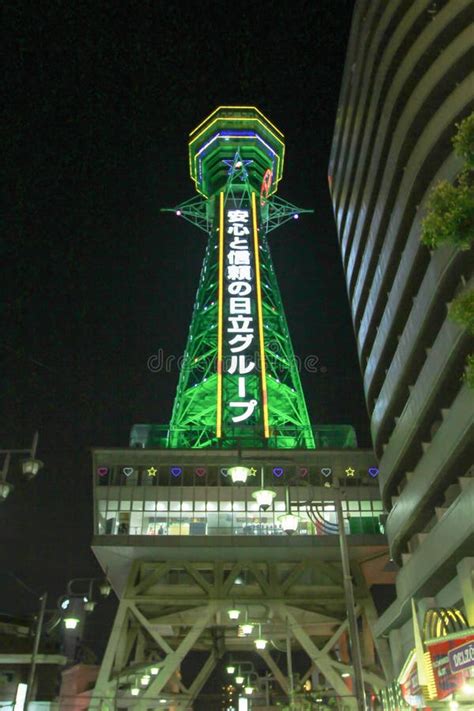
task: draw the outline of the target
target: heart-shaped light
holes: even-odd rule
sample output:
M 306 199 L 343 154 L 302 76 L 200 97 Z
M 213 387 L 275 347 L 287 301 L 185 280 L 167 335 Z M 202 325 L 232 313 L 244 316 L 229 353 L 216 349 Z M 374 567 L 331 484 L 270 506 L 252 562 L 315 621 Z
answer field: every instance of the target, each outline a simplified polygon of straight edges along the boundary
M 308 469 L 304 467 L 302 467 L 299 469 L 299 473 L 301 477 L 306 477 L 308 474 Z
M 124 467 L 122 471 L 125 476 L 128 477 L 133 474 L 134 470 L 133 467 Z
M 283 474 L 284 473 L 283 468 L 279 467 L 275 467 L 273 470 L 273 473 L 275 477 L 280 478 Z
M 179 477 L 182 473 L 182 469 L 179 467 L 172 467 L 170 470 L 171 473 L 173 477 Z
M 227 468 L 221 468 L 220 471 L 221 475 L 225 477 L 227 477 L 228 476 L 228 472 Z
M 372 467 L 368 469 L 368 471 L 369 475 L 373 478 L 377 477 L 379 473 L 379 469 L 376 467 Z
M 102 477 L 107 475 L 109 470 L 108 471 L 108 467 L 99 467 L 97 470 L 97 474 Z
M 203 477 L 206 473 L 206 469 L 202 467 L 199 467 L 195 469 L 195 472 L 198 477 Z
M 328 467 L 326 467 L 321 469 L 321 474 L 325 477 L 327 478 L 328 477 L 332 474 L 332 469 Z

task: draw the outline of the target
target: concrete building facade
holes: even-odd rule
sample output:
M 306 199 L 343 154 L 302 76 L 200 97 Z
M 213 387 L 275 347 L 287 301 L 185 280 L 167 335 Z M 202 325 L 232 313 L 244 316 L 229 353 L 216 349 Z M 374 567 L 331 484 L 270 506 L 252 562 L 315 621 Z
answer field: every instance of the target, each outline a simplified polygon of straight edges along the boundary
M 455 181 L 462 163 L 454 154 L 451 141 L 458 123 L 474 110 L 474 83 L 472 47 L 474 8 L 469 0 L 358 0 L 355 5 L 329 167 L 329 180 L 375 452 L 379 460 L 381 497 L 388 512 L 386 529 L 392 557 L 399 565 L 396 600 L 378 621 L 377 633 L 389 638 L 395 671 L 399 672 L 413 646 L 410 599 L 416 599 L 419 613 L 434 607 L 456 607 L 462 611 L 471 629 L 474 625 L 473 567 L 474 563 L 474 394 L 462 380 L 466 355 L 473 349 L 468 334 L 448 318 L 448 305 L 458 293 L 473 285 L 472 254 L 447 246 L 430 252 L 420 241 L 420 226 L 430 189 L 441 180 Z

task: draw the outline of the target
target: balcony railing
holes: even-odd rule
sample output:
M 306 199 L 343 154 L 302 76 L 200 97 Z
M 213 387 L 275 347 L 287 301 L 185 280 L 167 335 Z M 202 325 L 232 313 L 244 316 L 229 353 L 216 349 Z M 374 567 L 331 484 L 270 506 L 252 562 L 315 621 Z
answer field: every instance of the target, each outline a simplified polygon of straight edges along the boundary
M 350 425 L 319 425 L 310 427 L 284 426 L 271 429 L 269 438 L 264 438 L 260 428 L 251 426 L 240 426 L 232 430 L 227 428 L 225 437 L 218 441 L 215 436 L 215 428 L 205 427 L 171 428 L 167 425 L 151 424 L 137 424 L 132 427 L 130 439 L 130 447 L 167 449 L 206 448 L 210 449 L 253 448 L 284 449 L 357 449 L 357 441 L 354 428 Z

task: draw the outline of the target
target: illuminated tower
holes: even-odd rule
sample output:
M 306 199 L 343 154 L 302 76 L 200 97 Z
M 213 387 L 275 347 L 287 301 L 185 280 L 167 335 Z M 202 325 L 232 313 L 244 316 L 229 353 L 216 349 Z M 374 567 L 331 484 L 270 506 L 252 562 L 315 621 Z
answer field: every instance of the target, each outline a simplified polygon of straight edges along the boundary
M 208 242 L 170 425 L 134 425 L 129 447 L 93 449 L 94 515 L 93 551 L 119 599 L 119 606 L 90 705 L 100 711 L 166 709 L 190 710 L 207 681 L 225 661 L 231 667 L 262 702 L 264 697 L 256 668 L 269 669 L 279 687 L 273 697 L 293 700 L 292 654 L 306 653 L 306 679 L 316 670 L 324 697 L 334 695 L 350 710 L 360 708 L 364 680 L 374 689 L 383 685 L 387 657 L 385 640 L 373 641 L 370 629 L 375 614 L 369 591 L 371 584 L 391 582 L 393 574 L 384 570 L 389 554 L 380 527 L 381 508 L 375 480 L 378 473 L 371 451 L 357 450 L 353 427 L 324 425 L 311 428 L 267 242 L 267 233 L 303 212 L 274 195 L 282 175 L 284 152 L 283 136 L 256 108 L 220 107 L 191 133 L 189 148 L 191 175 L 200 194 L 172 210 L 206 233 Z M 349 653 L 347 629 L 357 639 L 356 602 L 363 621 L 362 635 L 364 656 Z M 286 650 L 286 666 L 280 667 L 271 650 Z M 355 593 L 350 591 L 348 565 L 358 581 Z M 236 696 L 246 694 L 236 676 Z
M 189 144 L 190 174 L 200 195 L 172 209 L 177 215 L 188 220 L 208 235 L 208 239 L 182 368 L 168 435 L 168 446 L 197 448 L 242 446 L 288 448 L 314 448 L 315 444 L 266 236 L 288 220 L 298 219 L 300 213 L 311 211 L 299 209 L 275 195 L 283 170 L 285 148 L 282 134 L 258 109 L 251 107 L 220 107 L 191 132 Z M 147 445 L 159 444 L 162 433 L 150 428 Z

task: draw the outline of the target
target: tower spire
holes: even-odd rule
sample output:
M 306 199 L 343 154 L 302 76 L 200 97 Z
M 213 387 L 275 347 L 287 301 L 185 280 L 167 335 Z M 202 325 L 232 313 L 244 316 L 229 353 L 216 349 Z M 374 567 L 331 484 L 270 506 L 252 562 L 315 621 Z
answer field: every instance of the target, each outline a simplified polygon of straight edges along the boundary
M 314 448 L 314 440 L 302 389 L 297 362 L 293 351 L 267 240 L 268 232 L 309 210 L 302 210 L 274 196 L 283 171 L 284 151 L 283 135 L 257 109 L 250 107 L 220 107 L 191 133 L 189 146 L 190 172 L 201 198 L 189 200 L 171 210 L 207 233 L 208 240 L 168 434 L 168 445 L 172 447 L 213 448 L 241 447 Z

